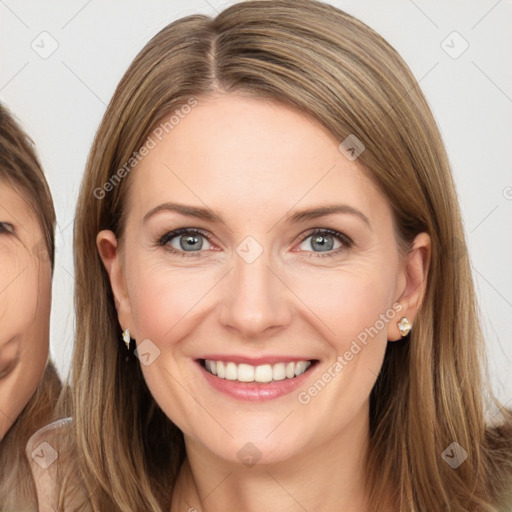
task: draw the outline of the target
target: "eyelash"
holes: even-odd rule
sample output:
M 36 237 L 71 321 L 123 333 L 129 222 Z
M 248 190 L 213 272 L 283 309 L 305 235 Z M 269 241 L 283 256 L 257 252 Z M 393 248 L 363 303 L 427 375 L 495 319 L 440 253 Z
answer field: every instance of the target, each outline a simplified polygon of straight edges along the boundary
M 167 245 L 169 241 L 178 236 L 184 234 L 199 235 L 205 238 L 211 243 L 213 243 L 208 236 L 201 231 L 194 228 L 181 228 L 176 230 L 166 233 L 158 239 L 157 246 L 165 248 L 168 252 L 185 257 L 200 257 L 202 251 L 179 251 Z M 322 235 L 326 234 L 331 235 L 343 243 L 344 247 L 341 247 L 334 251 L 326 252 L 325 254 L 315 253 L 317 258 L 332 257 L 337 255 L 346 250 L 350 249 L 353 245 L 353 241 L 347 236 L 337 231 L 324 228 L 323 229 L 317 228 L 309 232 L 300 240 L 299 244 L 303 242 L 308 238 L 317 235 Z M 313 253 L 315 251 L 307 251 Z

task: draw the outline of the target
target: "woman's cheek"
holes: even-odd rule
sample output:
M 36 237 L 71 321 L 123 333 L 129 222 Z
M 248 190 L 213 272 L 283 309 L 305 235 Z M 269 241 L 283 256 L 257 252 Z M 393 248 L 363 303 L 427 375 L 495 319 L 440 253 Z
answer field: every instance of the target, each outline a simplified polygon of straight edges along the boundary
M 216 282 L 212 277 L 212 273 L 204 270 L 153 267 L 133 274 L 137 277 L 128 290 L 129 299 L 137 336 L 144 339 L 148 338 L 157 343 L 171 338 L 179 338 L 183 329 L 194 315 L 199 313 L 204 305 L 201 301 Z
M 19 258 L 15 263 L 11 261 L 7 263 L 6 267 L 2 268 L 2 277 L 0 281 L 0 289 L 3 290 L 0 296 L 0 316 L 2 323 L 2 328 L 1 339 L 22 335 L 34 319 L 37 302 L 38 284 L 39 278 L 30 264 L 27 264 L 26 259 Z
M 48 355 L 48 333 L 51 297 L 51 269 L 32 261 L 26 261 L 26 265 L 23 270 L 0 296 L 0 310 L 2 314 L 2 332 L 0 338 L 0 374 L 4 364 L 14 365 L 9 373 L 0 382 L 1 393 L 0 408 L 5 411 L 9 411 L 9 415 L 12 421 L 18 416 L 34 392 L 42 376 Z M 6 430 L 10 425 L 0 428 Z
M 373 276 L 362 270 L 351 268 L 323 269 L 322 272 L 310 273 L 306 276 L 297 274 L 292 289 L 311 311 L 312 315 L 317 317 L 316 324 L 321 320 L 324 325 L 323 331 L 330 334 L 326 337 L 333 338 L 346 339 L 348 334 L 354 334 L 356 325 L 360 328 L 374 323 L 381 311 L 385 309 L 385 299 L 382 287 Z
M 17 289 L 22 277 L 22 269 L 21 262 L 4 248 L 0 248 L 0 291 L 0 318 L 2 322 L 2 330 L 5 330 L 6 323 L 12 323 L 12 318 L 10 313 L 16 310 L 18 296 Z

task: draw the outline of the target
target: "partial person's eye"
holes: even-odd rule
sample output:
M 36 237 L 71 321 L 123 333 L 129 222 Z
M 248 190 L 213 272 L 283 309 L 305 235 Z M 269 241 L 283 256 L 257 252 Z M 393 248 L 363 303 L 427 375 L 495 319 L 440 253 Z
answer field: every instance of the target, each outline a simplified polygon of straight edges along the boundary
M 347 236 L 342 233 L 328 229 L 316 229 L 312 232 L 310 232 L 303 237 L 301 241 L 301 245 L 305 243 L 305 241 L 311 238 L 310 242 L 307 243 L 314 249 L 310 252 L 316 253 L 314 257 L 328 257 L 335 256 L 349 249 L 353 246 L 353 241 Z M 337 239 L 341 244 L 334 248 L 334 240 Z M 320 253 L 326 253 L 324 254 L 318 254 Z
M 12 358 L 4 358 L 0 353 L 0 380 L 7 376 L 17 365 L 19 359 L 18 357 Z
M 181 228 L 164 234 L 158 241 L 158 245 L 163 247 L 170 252 L 174 254 L 178 254 L 187 257 L 197 257 L 201 255 L 200 252 L 204 245 L 203 240 L 206 240 L 208 244 L 210 243 L 207 236 L 200 231 L 194 228 Z
M 0 222 L 0 234 L 14 234 L 15 230 L 13 225 L 9 223 L 5 222 Z

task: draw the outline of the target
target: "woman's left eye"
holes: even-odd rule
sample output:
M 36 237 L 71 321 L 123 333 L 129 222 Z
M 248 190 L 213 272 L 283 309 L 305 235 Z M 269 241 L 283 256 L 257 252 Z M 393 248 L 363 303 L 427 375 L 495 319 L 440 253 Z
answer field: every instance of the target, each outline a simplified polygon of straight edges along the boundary
M 209 238 L 199 230 L 192 228 L 183 228 L 166 233 L 158 241 L 158 245 L 166 248 L 169 252 L 187 257 L 197 257 L 201 256 L 202 249 L 207 249 L 210 247 L 204 247 L 204 241 L 208 244 L 210 244 Z M 315 257 L 321 257 L 334 256 L 352 247 L 353 243 L 351 239 L 342 233 L 328 229 L 316 229 L 309 233 L 301 239 L 301 245 L 306 243 L 307 239 L 312 239 L 308 244 L 313 250 L 304 248 L 301 250 L 317 253 Z M 335 240 L 339 241 L 336 248 Z

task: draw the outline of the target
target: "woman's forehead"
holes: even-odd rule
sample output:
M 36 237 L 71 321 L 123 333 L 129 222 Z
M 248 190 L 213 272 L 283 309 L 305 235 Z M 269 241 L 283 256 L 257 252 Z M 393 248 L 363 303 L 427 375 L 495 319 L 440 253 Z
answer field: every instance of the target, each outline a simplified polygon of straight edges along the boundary
M 0 179 L 0 221 L 5 221 L 10 220 L 24 225 L 28 222 L 35 222 L 35 216 L 26 198 L 7 181 Z
M 384 199 L 357 162 L 349 160 L 339 149 L 339 142 L 315 121 L 290 108 L 253 99 L 228 95 L 199 104 L 164 136 L 154 142 L 154 146 L 136 167 L 131 178 L 136 181 L 130 188 L 130 193 L 137 202 L 154 208 L 157 202 L 174 201 L 198 203 L 198 199 L 217 205 L 231 205 L 234 211 L 257 211 L 274 207 L 280 210 L 288 210 L 298 203 L 303 207 L 310 204 L 347 202 L 362 210 L 376 210 Z

